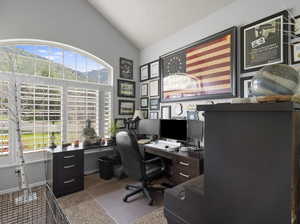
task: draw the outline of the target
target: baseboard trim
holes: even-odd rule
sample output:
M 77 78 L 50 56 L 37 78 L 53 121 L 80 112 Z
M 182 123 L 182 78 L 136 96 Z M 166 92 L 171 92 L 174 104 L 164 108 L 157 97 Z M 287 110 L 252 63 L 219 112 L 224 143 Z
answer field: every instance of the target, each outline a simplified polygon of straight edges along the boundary
M 12 188 L 11 188 L 3 190 L 0 191 L 0 195 L 3 194 L 11 193 L 14 192 L 19 191 L 19 188 L 18 187 L 14 187 Z M 43 185 L 47 184 L 46 183 L 46 181 L 41 181 L 39 182 L 33 183 L 28 186 L 31 187 L 37 187 Z

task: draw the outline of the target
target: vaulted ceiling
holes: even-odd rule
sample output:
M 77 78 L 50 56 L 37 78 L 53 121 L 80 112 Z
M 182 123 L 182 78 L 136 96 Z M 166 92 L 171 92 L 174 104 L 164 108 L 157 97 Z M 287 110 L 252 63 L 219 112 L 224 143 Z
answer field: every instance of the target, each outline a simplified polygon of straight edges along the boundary
M 162 39 L 191 24 L 192 24 L 234 1 L 235 0 L 88 0 L 98 11 L 140 49 L 142 49 Z

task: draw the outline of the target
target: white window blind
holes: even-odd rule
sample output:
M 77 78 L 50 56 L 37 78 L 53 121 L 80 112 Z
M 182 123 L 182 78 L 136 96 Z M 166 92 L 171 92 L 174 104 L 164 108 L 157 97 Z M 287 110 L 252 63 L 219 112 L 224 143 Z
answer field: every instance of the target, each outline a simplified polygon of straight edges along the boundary
M 67 92 L 67 142 L 73 142 L 76 140 L 82 140 L 82 132 L 86 124 L 87 119 L 91 120 L 92 126 L 98 134 L 98 114 L 99 108 L 98 91 L 96 90 L 80 88 L 69 88 Z
M 50 142 L 50 136 L 53 134 L 55 137 L 55 143 L 59 145 L 61 144 L 62 134 L 62 106 L 61 108 L 62 92 L 61 87 L 54 86 L 42 85 L 22 84 L 20 93 L 21 103 L 21 136 L 23 145 L 25 151 L 39 150 L 48 147 Z
M 111 131 L 112 113 L 112 93 L 109 91 L 108 91 L 104 93 L 104 135 L 106 138 L 111 137 Z
M 8 110 L 8 82 L 2 81 L 0 81 L 0 154 L 3 154 L 8 153 L 8 143 L 9 145 L 8 138 L 9 127 Z

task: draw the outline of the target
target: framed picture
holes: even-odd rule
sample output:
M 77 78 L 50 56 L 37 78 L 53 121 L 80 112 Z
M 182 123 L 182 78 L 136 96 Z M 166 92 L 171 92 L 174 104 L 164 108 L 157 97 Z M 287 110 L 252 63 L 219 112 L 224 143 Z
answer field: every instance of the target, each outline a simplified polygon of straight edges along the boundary
M 153 80 L 155 81 L 151 81 L 149 84 L 149 96 L 151 97 L 155 97 L 159 96 L 159 80 Z
M 148 111 L 149 110 L 145 109 L 140 110 L 142 111 L 144 118 L 144 119 L 148 119 Z
M 150 64 L 150 79 L 158 78 L 159 76 L 159 60 L 155 61 L 151 63 Z
M 148 83 L 142 83 L 141 86 L 141 96 L 143 97 L 148 96 Z
M 145 81 L 149 79 L 149 65 L 147 64 L 140 67 L 140 79 L 141 83 L 143 81 Z
M 133 115 L 135 110 L 135 101 L 127 100 L 119 100 L 119 115 Z
M 160 102 L 160 99 L 158 98 L 152 98 L 154 99 L 150 99 L 150 110 L 159 110 L 160 104 L 159 106 Z
M 116 119 L 115 120 L 115 126 L 116 124 L 117 128 L 122 129 L 126 128 L 126 125 L 125 120 L 127 119 L 122 118 L 118 118 Z
M 118 80 L 118 97 L 126 97 L 135 98 L 135 82 L 133 81 L 122 80 Z
M 293 32 L 294 30 L 294 35 L 298 36 L 299 38 L 300 36 L 300 15 L 298 16 L 296 16 L 294 22 L 294 27 Z
M 133 80 L 133 62 L 132 60 L 120 57 L 120 78 L 129 79 Z
M 161 109 L 161 119 L 171 119 L 171 106 L 162 106 Z
M 140 99 L 142 100 L 140 102 L 141 108 L 148 108 L 148 101 L 149 101 L 148 97 L 144 97 Z
M 155 111 L 150 111 L 150 119 L 159 119 L 159 112 Z
M 208 37 L 174 52 L 160 57 L 161 85 L 161 102 L 172 102 L 188 100 L 210 99 L 223 98 L 231 98 L 236 96 L 236 60 L 237 52 L 236 44 L 237 28 L 233 27 Z
M 199 120 L 199 118 L 198 111 L 187 111 L 187 120 Z
M 292 47 L 292 64 L 296 64 L 300 63 L 300 41 L 299 43 L 293 44 Z
M 251 87 L 252 89 L 252 80 L 253 76 L 249 76 L 251 77 L 241 77 L 240 80 L 240 97 L 243 98 L 253 97 L 252 91 Z
M 276 14 L 265 18 L 255 22 L 242 27 L 240 28 L 241 36 L 241 72 L 243 73 L 255 71 L 267 65 L 269 65 L 281 63 L 288 64 L 288 36 L 285 32 L 289 32 L 290 28 L 289 21 L 289 15 L 287 11 L 283 11 Z

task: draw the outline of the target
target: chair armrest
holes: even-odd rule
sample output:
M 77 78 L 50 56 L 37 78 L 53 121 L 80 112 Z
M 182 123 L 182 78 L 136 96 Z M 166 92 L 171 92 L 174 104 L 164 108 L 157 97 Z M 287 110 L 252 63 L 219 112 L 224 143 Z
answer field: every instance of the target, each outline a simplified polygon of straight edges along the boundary
M 143 162 L 145 165 L 148 164 L 160 161 L 162 169 L 164 172 L 166 169 L 166 165 L 163 159 L 159 157 L 157 157 L 147 160 L 143 160 Z
M 159 157 L 157 157 L 147 160 L 142 161 L 146 164 L 153 163 L 154 162 L 161 161 L 163 160 Z

